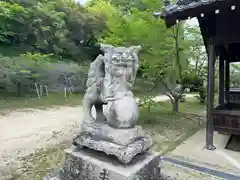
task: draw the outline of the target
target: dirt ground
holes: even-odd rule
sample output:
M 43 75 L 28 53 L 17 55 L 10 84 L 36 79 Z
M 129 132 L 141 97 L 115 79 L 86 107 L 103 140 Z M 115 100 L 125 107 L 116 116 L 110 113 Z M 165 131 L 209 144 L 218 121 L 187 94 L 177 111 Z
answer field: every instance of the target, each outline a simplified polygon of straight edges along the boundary
M 12 113 L 7 116 L 0 116 L 0 165 L 3 165 L 14 159 L 15 159 L 19 156 L 24 156 L 28 155 L 34 151 L 39 148 L 44 148 L 48 144 L 53 144 L 58 143 L 66 139 L 71 139 L 74 135 L 75 132 L 77 132 L 82 119 L 82 113 L 83 115 L 82 107 L 61 107 L 57 109 L 41 110 L 32 109 L 25 110 L 21 112 L 16 112 Z

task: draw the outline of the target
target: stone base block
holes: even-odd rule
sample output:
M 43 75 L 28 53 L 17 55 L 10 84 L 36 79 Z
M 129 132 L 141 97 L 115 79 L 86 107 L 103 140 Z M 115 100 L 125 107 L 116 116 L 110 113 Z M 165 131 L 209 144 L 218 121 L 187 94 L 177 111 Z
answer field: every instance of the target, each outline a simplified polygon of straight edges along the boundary
M 66 158 L 64 162 L 63 167 L 55 174 L 51 176 L 45 178 L 44 180 L 160 180 L 160 156 L 153 152 L 147 152 L 143 154 L 136 156 L 130 164 L 126 165 L 120 163 L 116 158 L 112 156 L 108 156 L 103 153 L 98 152 L 87 149 L 77 149 L 73 148 L 66 150 Z

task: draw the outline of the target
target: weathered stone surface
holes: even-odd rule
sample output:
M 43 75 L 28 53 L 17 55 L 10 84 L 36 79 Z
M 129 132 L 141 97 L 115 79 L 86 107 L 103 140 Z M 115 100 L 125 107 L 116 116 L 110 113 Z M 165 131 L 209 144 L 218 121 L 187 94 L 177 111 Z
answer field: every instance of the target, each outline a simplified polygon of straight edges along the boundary
M 111 142 L 105 141 L 97 141 L 93 139 L 92 138 L 91 136 L 87 135 L 81 135 L 76 139 L 76 143 L 97 151 L 101 151 L 108 155 L 113 155 L 117 157 L 119 161 L 125 164 L 126 164 L 130 163 L 133 158 L 138 154 L 145 152 L 149 149 L 150 142 L 149 139 L 143 138 L 133 143 L 128 146 L 123 146 L 115 144 Z
M 101 48 L 104 53 L 104 56 L 100 55 L 92 62 L 89 70 L 87 84 L 86 83 L 87 89 L 83 101 L 84 115 L 83 124 L 93 124 L 97 122 L 103 122 L 107 121 L 110 126 L 117 128 L 130 128 L 135 126 L 139 117 L 139 109 L 135 100 L 132 93 L 131 89 L 134 82 L 139 65 L 138 53 L 141 48 L 140 46 L 124 47 L 115 47 L 111 45 L 101 45 Z M 109 111 L 106 118 L 103 113 L 103 104 L 107 104 Z M 93 106 L 95 106 L 97 117 L 95 118 L 91 115 L 91 110 Z
M 91 134 L 92 138 L 97 141 L 98 140 L 108 141 L 119 145 L 126 146 L 142 138 L 147 137 L 140 126 L 135 126 L 134 128 L 122 129 L 117 129 L 112 127 L 105 123 L 99 123 L 92 126 L 84 125 L 82 131 L 88 133 L 83 133 L 86 134 Z
M 107 114 L 106 115 L 108 124 L 112 127 L 121 129 L 124 128 L 132 128 L 136 125 L 139 118 L 139 108 L 135 99 L 133 96 L 134 95 L 127 95 L 125 94 L 120 100 L 120 98 L 114 101 L 108 103 L 108 105 L 107 105 L 109 110 Z
M 81 148 L 86 147 L 94 150 L 103 152 L 108 155 L 113 155 L 117 157 L 119 161 L 125 164 L 130 163 L 133 158 L 138 154 L 143 153 L 147 151 L 151 148 L 152 144 L 151 138 L 146 136 L 141 129 L 141 127 L 138 127 L 126 129 L 116 129 L 111 127 L 106 124 L 95 124 L 95 126 L 83 126 L 84 131 L 77 136 L 73 141 L 73 144 L 77 147 Z
M 77 150 L 73 148 L 66 150 L 66 158 L 63 165 L 62 169 L 54 175 L 47 177 L 43 180 L 161 180 L 159 162 L 160 164 L 160 156 L 153 152 L 148 152 L 141 155 L 136 156 L 130 164 L 124 165 L 118 162 L 115 158 L 87 149 Z
M 88 79 L 86 83 L 87 90 L 86 90 L 83 101 L 84 114 L 83 123 L 86 124 L 91 124 L 100 121 L 102 122 L 107 120 L 106 119 L 103 113 L 103 105 L 106 103 L 102 101 L 101 95 L 103 83 L 103 80 L 105 76 L 104 67 L 104 56 L 100 55 L 91 63 L 88 74 Z M 96 112 L 96 119 L 92 116 L 91 111 L 91 110 L 93 106 L 95 106 Z
M 131 91 L 139 66 L 138 52 L 140 51 L 141 47 L 139 46 L 133 46 L 128 48 L 126 47 L 116 47 L 109 45 L 102 45 L 101 48 L 104 53 L 105 75 L 103 89 L 102 93 L 104 101 L 108 103 L 107 105 L 109 110 L 106 116 L 109 126 L 116 128 L 131 128 L 135 126 L 139 117 L 139 109 Z

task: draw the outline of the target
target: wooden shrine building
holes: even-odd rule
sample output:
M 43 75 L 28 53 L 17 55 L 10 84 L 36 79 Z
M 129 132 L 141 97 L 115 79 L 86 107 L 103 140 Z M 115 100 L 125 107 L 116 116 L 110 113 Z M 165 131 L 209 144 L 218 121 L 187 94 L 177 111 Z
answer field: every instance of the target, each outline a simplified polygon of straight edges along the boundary
M 240 101 L 235 101 L 240 99 L 240 92 L 230 92 L 230 64 L 233 62 L 240 62 L 240 0 L 178 0 L 176 4 L 170 4 L 170 0 L 164 0 L 165 6 L 162 12 L 153 13 L 153 15 L 164 19 L 168 28 L 174 25 L 180 21 L 190 19 L 196 17 L 198 20 L 201 32 L 208 55 L 208 87 L 207 110 L 206 141 L 206 148 L 213 151 L 215 148 L 213 142 L 213 132 L 216 131 L 223 133 L 227 133 L 240 135 Z M 219 105 L 215 107 L 214 104 L 214 84 L 215 64 L 218 59 L 219 61 Z

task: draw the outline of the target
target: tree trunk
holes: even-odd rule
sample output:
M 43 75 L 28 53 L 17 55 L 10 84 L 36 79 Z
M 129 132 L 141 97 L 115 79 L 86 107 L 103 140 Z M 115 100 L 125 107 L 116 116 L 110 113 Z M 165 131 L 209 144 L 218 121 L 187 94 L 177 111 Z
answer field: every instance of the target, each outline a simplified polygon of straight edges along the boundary
M 169 97 L 172 104 L 172 110 L 173 112 L 177 112 L 178 114 L 179 110 L 179 99 L 175 99 L 175 98 L 169 95 L 166 95 Z
M 179 110 L 179 101 L 178 103 L 179 100 L 174 99 L 173 104 L 173 112 L 177 112 L 178 114 Z
M 21 95 L 21 83 L 19 82 L 17 82 L 16 87 L 17 92 L 17 96 L 20 97 Z
M 151 105 L 148 105 L 148 113 L 152 112 L 151 111 Z

